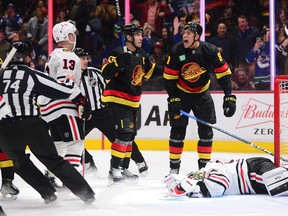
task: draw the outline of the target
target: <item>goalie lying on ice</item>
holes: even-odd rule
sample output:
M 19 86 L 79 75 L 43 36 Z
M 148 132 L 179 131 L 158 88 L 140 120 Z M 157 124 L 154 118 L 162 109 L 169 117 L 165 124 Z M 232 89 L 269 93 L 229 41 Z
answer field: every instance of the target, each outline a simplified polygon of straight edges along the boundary
M 186 176 L 183 176 L 175 174 L 170 174 L 164 178 L 163 182 L 169 190 L 173 196 L 187 196 L 191 198 L 214 197 L 219 197 L 225 195 L 260 194 L 268 194 L 271 196 L 288 195 L 288 172 L 286 168 L 282 167 L 276 167 L 271 160 L 263 157 L 255 157 L 246 159 L 232 160 L 228 163 L 224 163 L 220 161 L 210 162 L 203 168 L 196 172 L 192 172 Z

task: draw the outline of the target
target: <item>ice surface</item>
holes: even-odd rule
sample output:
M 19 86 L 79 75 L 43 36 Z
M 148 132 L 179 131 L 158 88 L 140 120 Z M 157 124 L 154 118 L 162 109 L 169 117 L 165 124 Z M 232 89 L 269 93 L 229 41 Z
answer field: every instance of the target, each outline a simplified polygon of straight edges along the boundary
M 79 199 L 71 197 L 68 191 L 58 193 L 58 199 L 56 203 L 51 205 L 46 205 L 40 195 L 28 185 L 20 178 L 16 176 L 14 183 L 21 190 L 17 200 L 13 201 L 1 201 L 1 204 L 8 216 L 49 216 L 61 215 L 64 216 L 113 216 L 170 216 L 199 215 L 203 216 L 214 215 L 212 216 L 224 215 L 267 216 L 275 215 L 279 216 L 288 216 L 288 197 L 272 198 L 267 195 L 250 195 L 226 196 L 219 198 L 185 199 L 173 200 L 163 199 L 167 192 L 165 187 L 161 182 L 164 176 L 168 174 L 169 168 L 169 153 L 165 151 L 142 151 L 149 167 L 149 174 L 145 177 L 140 177 L 139 182 L 136 184 L 107 187 L 108 183 L 108 173 L 110 156 L 110 152 L 105 150 L 91 151 L 99 171 L 100 178 L 88 172 L 85 177 L 96 193 L 96 202 L 91 206 L 85 206 Z M 185 174 L 197 168 L 197 153 L 193 152 L 184 152 L 182 158 L 181 174 Z M 213 159 L 222 159 L 226 160 L 247 157 L 259 156 L 255 154 L 213 153 Z M 132 172 L 137 173 L 137 167 L 132 160 L 129 167 Z M 32 159 L 44 172 L 44 166 L 33 157 Z M 260 154 L 260 156 L 266 156 L 272 158 L 268 155 Z

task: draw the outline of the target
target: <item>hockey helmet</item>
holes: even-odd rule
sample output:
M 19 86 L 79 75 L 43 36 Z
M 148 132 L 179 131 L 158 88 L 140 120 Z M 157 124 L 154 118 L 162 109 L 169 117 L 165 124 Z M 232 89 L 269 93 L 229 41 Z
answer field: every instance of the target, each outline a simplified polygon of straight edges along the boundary
M 199 24 L 201 23 L 191 21 L 189 22 L 188 23 L 184 25 L 183 30 L 189 30 L 193 32 L 194 32 L 195 35 L 197 35 L 198 33 L 199 37 L 202 35 L 203 29 L 201 25 Z
M 137 33 L 139 32 L 143 32 L 143 31 L 142 27 L 139 26 L 135 24 L 129 23 L 127 25 L 126 23 L 123 27 L 123 32 L 125 36 L 128 35 L 132 36 Z
M 84 56 L 89 56 L 89 55 L 88 51 L 82 48 L 78 48 L 78 47 L 74 49 L 74 53 L 79 57 Z
M 29 42 L 25 41 L 16 41 L 18 42 L 13 42 L 11 47 L 15 47 L 17 50 L 13 57 L 12 62 L 24 62 L 27 55 L 32 56 L 33 50 L 32 46 Z
M 58 43 L 62 41 L 69 41 L 68 35 L 71 34 L 73 34 L 76 39 L 76 35 L 78 35 L 77 27 L 70 22 L 65 22 L 67 21 L 56 24 L 53 28 L 53 37 L 56 43 Z

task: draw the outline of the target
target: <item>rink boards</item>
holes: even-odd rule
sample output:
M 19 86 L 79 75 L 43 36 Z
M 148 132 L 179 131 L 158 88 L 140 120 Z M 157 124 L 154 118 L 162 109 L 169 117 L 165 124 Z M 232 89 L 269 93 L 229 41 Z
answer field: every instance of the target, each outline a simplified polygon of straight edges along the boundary
M 234 116 L 230 118 L 226 118 L 223 114 L 222 106 L 223 100 L 223 92 L 212 92 L 216 111 L 217 119 L 216 127 L 220 128 L 229 133 L 237 136 L 254 143 L 270 151 L 273 151 L 273 127 L 274 106 L 273 101 L 273 92 L 264 92 L 260 93 L 254 92 L 237 92 L 237 110 Z M 168 150 L 168 142 L 170 129 L 167 108 L 167 94 L 163 92 L 144 92 L 141 99 L 141 108 L 138 116 L 137 135 L 136 140 L 140 148 L 144 150 Z M 224 133 L 214 130 L 214 139 L 213 150 L 221 152 L 258 152 L 260 151 Z M 86 137 L 85 144 L 88 149 L 110 149 L 110 143 L 99 131 L 95 129 Z M 192 151 L 196 151 L 198 138 L 196 120 L 190 119 L 186 135 L 185 146 L 185 150 Z M 287 118 L 287 116 L 282 117 Z

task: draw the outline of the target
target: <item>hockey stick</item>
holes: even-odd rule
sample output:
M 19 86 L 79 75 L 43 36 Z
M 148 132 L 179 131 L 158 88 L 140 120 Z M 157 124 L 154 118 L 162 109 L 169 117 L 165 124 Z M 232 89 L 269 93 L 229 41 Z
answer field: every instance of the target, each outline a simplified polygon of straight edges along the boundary
M 125 41 L 125 37 L 122 32 L 122 20 L 120 7 L 119 0 L 115 0 L 115 3 L 117 15 L 120 23 L 120 29 L 121 33 L 120 31 L 122 45 L 124 53 L 128 52 L 127 51 L 126 43 Z
M 18 50 L 14 47 L 13 47 L 5 59 L 2 65 L 1 64 L 0 75 L 1 75 L 11 60 L 14 56 L 17 51 Z
M 209 123 L 194 116 L 182 110 L 180 110 L 180 113 L 185 116 L 193 119 L 203 124 L 219 131 L 240 141 L 244 142 L 244 143 L 249 145 L 252 146 L 252 147 L 264 152 L 274 157 L 274 154 L 271 152 L 263 148 L 240 137 L 222 129 Z M 288 160 L 282 157 L 280 157 L 280 159 L 286 162 L 288 162 Z

